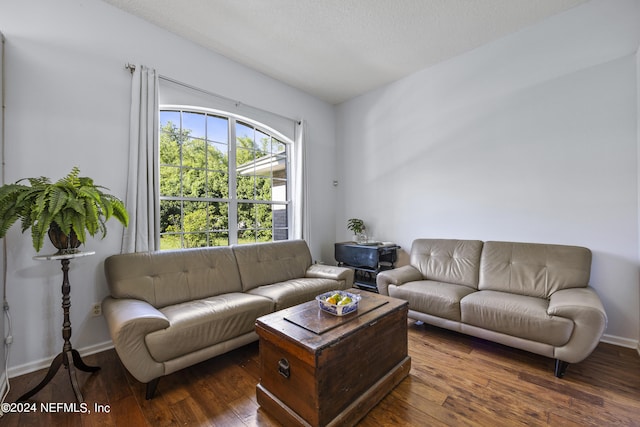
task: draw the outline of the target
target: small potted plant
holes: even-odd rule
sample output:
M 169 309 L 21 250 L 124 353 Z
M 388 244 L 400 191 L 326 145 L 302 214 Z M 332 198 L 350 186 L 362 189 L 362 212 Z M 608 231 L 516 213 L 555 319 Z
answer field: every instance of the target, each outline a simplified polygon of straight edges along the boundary
M 366 242 L 366 236 L 364 233 L 366 227 L 363 220 L 356 218 L 352 218 L 348 220 L 347 227 L 350 230 L 354 233 L 354 240 L 358 243 L 362 243 Z
M 100 233 L 102 239 L 107 235 L 106 221 L 113 217 L 117 219 L 126 227 L 129 219 L 128 214 L 121 200 L 104 192 L 106 188 L 95 184 L 91 178 L 79 176 L 79 169 L 75 166 L 68 175 L 54 183 L 45 177 L 21 179 L 15 183 L 3 185 L 0 189 L 0 238 L 4 237 L 11 226 L 20 218 L 23 233 L 30 228 L 34 250 L 40 252 L 46 233 L 60 253 L 74 253 L 81 244 L 85 243 L 87 233 L 92 236 Z M 26 180 L 30 185 L 21 184 Z

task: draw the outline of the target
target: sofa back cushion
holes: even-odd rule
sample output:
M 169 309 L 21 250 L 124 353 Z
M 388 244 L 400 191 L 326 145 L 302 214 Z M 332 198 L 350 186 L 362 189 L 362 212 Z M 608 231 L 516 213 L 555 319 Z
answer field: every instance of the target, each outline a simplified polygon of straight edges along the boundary
M 430 239 L 415 239 L 412 245 L 410 259 L 410 264 L 421 272 L 424 279 L 450 283 L 476 288 L 478 284 L 478 275 L 483 242 L 476 240 Z
M 591 251 L 584 247 L 560 245 L 506 242 L 485 242 L 481 260 L 479 289 L 501 291 L 517 294 L 545 298 L 549 298 L 551 294 L 562 289 L 581 287 L 586 287 L 589 283 L 591 264 Z
M 304 277 L 307 270 L 311 265 L 312 259 L 307 243 L 303 240 L 291 240 L 289 241 L 281 241 L 240 245 L 234 245 L 233 248 L 241 278 L 243 290 L 246 291 L 264 285 L 276 283 L 298 278 Z
M 116 298 L 133 298 L 143 300 L 158 308 L 191 300 L 204 298 L 230 292 L 242 292 L 240 277 L 233 251 L 230 247 L 209 247 L 168 251 L 160 251 L 114 255 L 105 259 L 105 272 L 111 295 Z

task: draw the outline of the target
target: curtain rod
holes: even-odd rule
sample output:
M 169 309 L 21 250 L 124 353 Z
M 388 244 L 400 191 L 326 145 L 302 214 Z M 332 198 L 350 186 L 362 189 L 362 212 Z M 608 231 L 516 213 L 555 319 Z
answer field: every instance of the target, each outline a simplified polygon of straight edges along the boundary
M 216 97 L 235 104 L 236 108 L 244 105 L 249 108 L 253 109 L 277 116 L 285 119 L 290 120 L 298 124 L 301 124 L 301 120 L 292 118 L 257 107 L 252 106 L 245 104 L 240 101 L 235 100 L 209 91 L 177 80 L 163 75 L 158 74 L 158 78 L 165 81 L 182 86 L 189 89 L 202 93 L 207 95 Z M 128 63 L 124 65 L 126 70 L 127 68 L 132 74 L 135 70 L 137 65 Z

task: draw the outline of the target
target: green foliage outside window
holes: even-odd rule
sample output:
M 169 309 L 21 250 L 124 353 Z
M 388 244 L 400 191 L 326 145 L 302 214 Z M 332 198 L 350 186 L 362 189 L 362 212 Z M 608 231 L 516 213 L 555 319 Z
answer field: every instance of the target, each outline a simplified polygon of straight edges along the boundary
M 179 124 L 168 120 L 163 123 L 160 134 L 160 219 L 161 249 L 229 245 L 229 147 L 226 142 L 193 137 L 190 129 L 180 129 Z M 269 156 L 286 158 L 284 144 L 256 129 L 254 138 L 261 138 L 256 143 L 247 132 L 254 129 L 238 122 L 235 154 L 237 174 L 236 178 L 237 220 L 238 243 L 273 240 L 273 211 L 271 203 L 259 203 L 272 201 L 274 185 L 286 184 L 285 179 L 274 179 L 272 171 L 263 172 L 253 169 L 259 160 Z M 225 118 L 214 117 L 218 120 L 229 120 Z

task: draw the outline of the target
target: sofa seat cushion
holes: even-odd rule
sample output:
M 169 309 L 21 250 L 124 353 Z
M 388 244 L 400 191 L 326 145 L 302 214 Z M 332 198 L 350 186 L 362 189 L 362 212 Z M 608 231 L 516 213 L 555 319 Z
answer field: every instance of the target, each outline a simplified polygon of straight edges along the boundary
M 388 285 L 388 292 L 389 296 L 401 299 L 408 301 L 410 310 L 412 310 L 451 320 L 457 321 L 461 321 L 460 306 L 460 302 L 462 298 L 476 291 L 475 289 L 467 286 L 428 280 L 422 280 L 420 281 L 413 281 L 399 286 L 393 285 Z
M 333 279 L 319 278 L 298 278 L 272 284 L 259 286 L 246 292 L 252 295 L 257 295 L 268 298 L 275 302 L 275 311 L 313 300 L 319 294 L 333 290 L 343 289 L 342 282 Z
M 157 362 L 164 362 L 250 332 L 255 330 L 255 319 L 273 311 L 273 302 L 269 299 L 243 293 L 230 293 L 168 306 L 158 310 L 166 316 L 170 324 L 168 328 L 150 333 L 145 337 L 145 341 L 151 355 Z
M 574 327 L 572 320 L 557 316 L 551 316 L 547 314 L 548 300 L 540 298 L 495 291 L 478 291 L 463 298 L 461 304 L 462 322 L 471 325 L 517 337 L 556 346 L 564 345 L 569 341 Z

